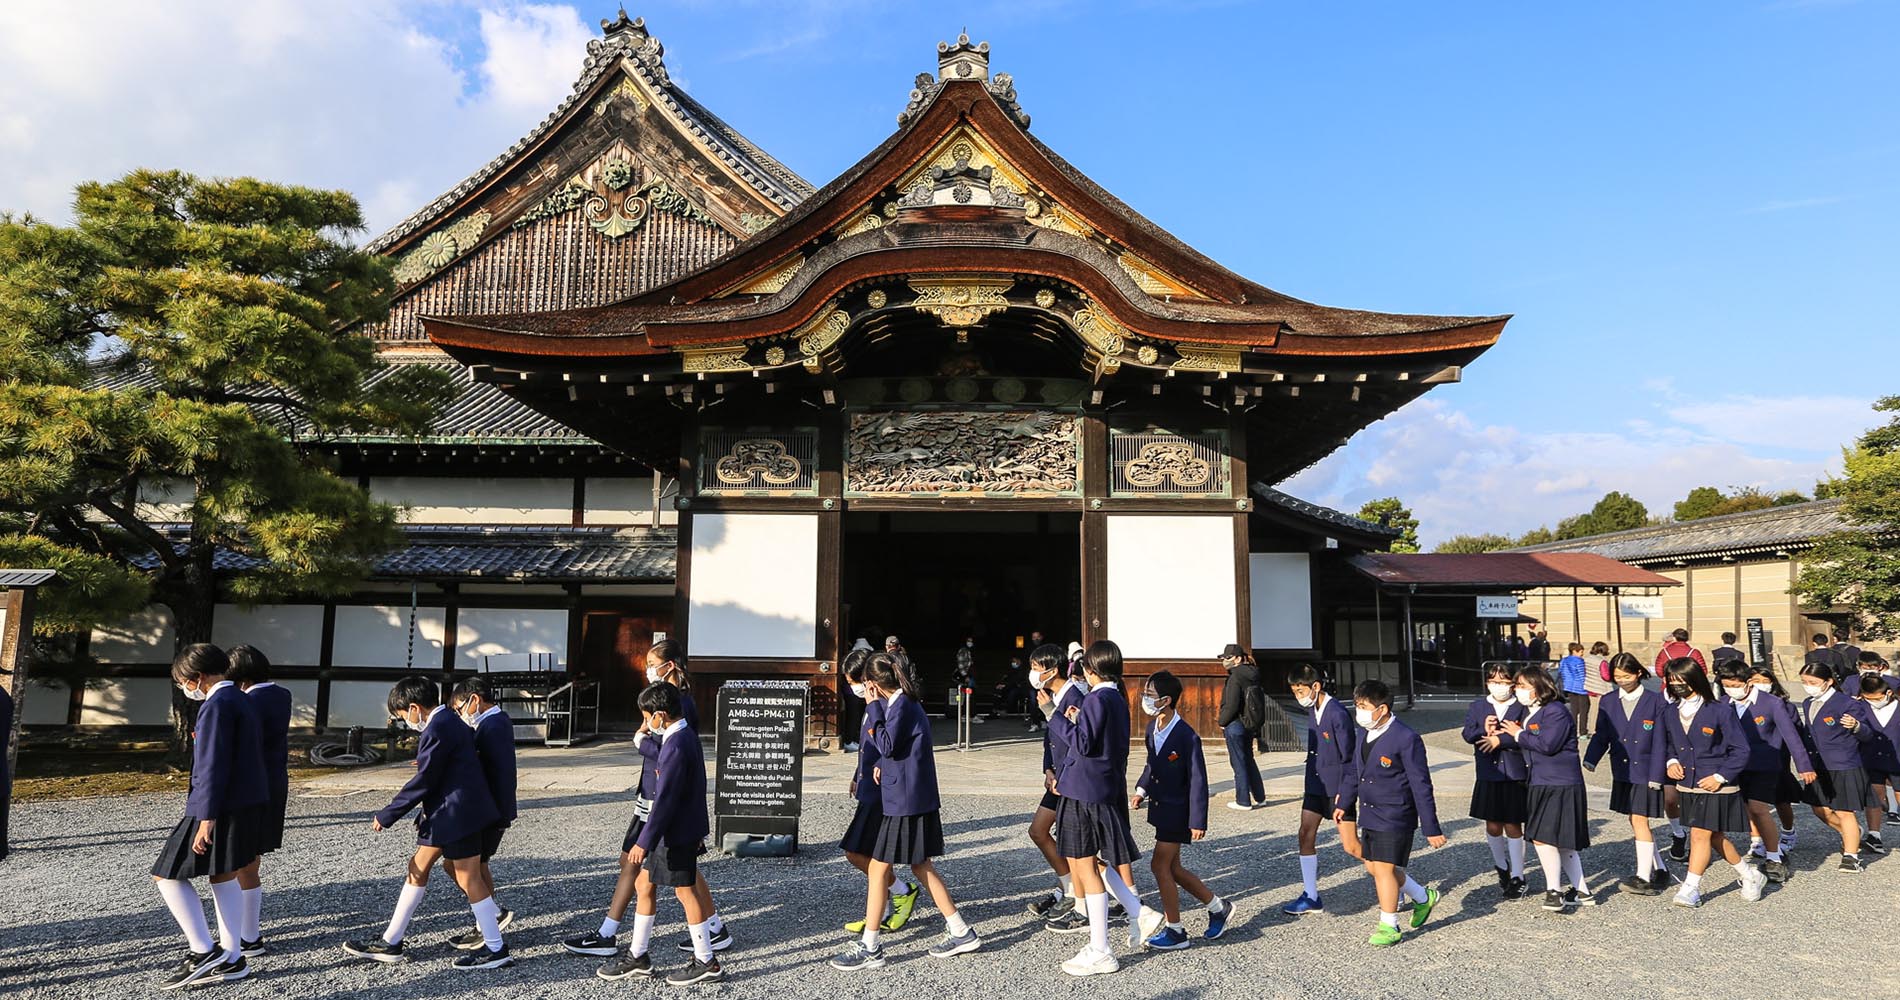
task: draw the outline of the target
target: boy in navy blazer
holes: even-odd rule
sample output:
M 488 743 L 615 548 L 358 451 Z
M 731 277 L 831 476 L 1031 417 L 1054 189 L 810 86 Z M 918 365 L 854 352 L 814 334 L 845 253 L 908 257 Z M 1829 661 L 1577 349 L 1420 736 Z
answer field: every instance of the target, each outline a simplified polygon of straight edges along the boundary
M 451 696 L 450 707 L 474 731 L 477 755 L 498 814 L 497 819 L 483 830 L 479 859 L 484 877 L 493 889 L 491 862 L 508 828 L 517 817 L 517 768 L 512 718 L 495 702 L 493 689 L 485 677 L 472 677 L 459 682 Z M 476 950 L 486 943 L 478 929 L 451 939 L 451 945 L 458 950 Z M 500 907 L 499 925 L 505 931 L 515 915 L 505 907 Z
M 1352 710 L 1326 693 L 1324 679 L 1314 667 L 1304 664 L 1289 671 L 1288 682 L 1291 693 L 1308 715 L 1306 729 L 1307 749 L 1304 792 L 1298 834 L 1298 846 L 1303 888 L 1301 896 L 1282 907 L 1282 912 L 1294 916 L 1324 911 L 1318 885 L 1317 835 L 1320 823 L 1327 818 L 1335 818 L 1341 842 L 1353 857 L 1358 839 L 1355 832 L 1356 812 L 1349 800 L 1343 809 L 1340 805 L 1342 790 L 1354 783 L 1356 771 L 1352 756 L 1355 734 Z
M 402 940 L 425 894 L 431 869 L 438 860 L 465 894 L 484 941 L 482 948 L 455 960 L 454 967 L 467 970 L 500 968 L 514 965 L 499 927 L 499 911 L 480 860 L 484 831 L 498 820 L 499 814 L 480 762 L 473 731 L 441 703 L 437 683 L 423 676 L 409 676 L 395 683 L 388 698 L 388 710 L 396 726 L 420 731 L 414 775 L 370 822 L 373 831 L 383 831 L 419 806 L 417 847 L 392 920 L 380 939 L 348 941 L 343 947 L 347 953 L 387 964 L 405 960 Z
M 714 950 L 707 912 L 694 888 L 700 877 L 697 861 L 710 831 L 706 807 L 706 776 L 703 747 L 682 716 L 681 689 L 661 680 L 644 687 L 638 698 L 647 731 L 658 734 L 659 746 L 653 787 L 647 790 L 652 803 L 646 821 L 627 855 L 628 862 L 639 867 L 633 930 L 627 952 L 599 969 L 598 977 L 611 980 L 654 975 L 648 953 L 657 907 L 657 885 L 671 886 L 684 911 L 694 953 L 690 963 L 667 977 L 669 984 L 682 985 L 724 978 Z
M 1415 833 L 1422 827 L 1432 848 L 1444 847 L 1448 840 L 1439 823 L 1426 754 L 1420 736 L 1392 714 L 1390 688 L 1378 680 L 1367 680 L 1355 688 L 1355 720 L 1358 730 L 1352 757 L 1355 768 L 1352 781 L 1341 791 L 1333 818 L 1342 821 L 1348 809 L 1359 807 L 1358 843 L 1349 845 L 1349 851 L 1361 857 L 1373 878 L 1380 904 L 1380 924 L 1367 942 L 1376 947 L 1395 945 L 1403 938 L 1398 919 L 1402 897 L 1412 901 L 1410 926 L 1416 930 L 1425 924 L 1441 895 L 1436 889 L 1426 890 L 1406 873 Z
M 1179 888 L 1183 888 L 1209 908 L 1208 939 L 1217 939 L 1223 934 L 1232 909 L 1180 861 L 1182 844 L 1203 839 L 1208 827 L 1208 781 L 1200 736 L 1181 717 L 1176 709 L 1183 686 L 1180 680 L 1165 669 L 1149 676 L 1142 698 L 1143 712 L 1153 718 L 1145 736 L 1146 762 L 1130 804 L 1137 810 L 1147 805 L 1149 822 L 1155 829 L 1156 844 L 1150 867 L 1157 880 L 1164 913 L 1164 926 L 1145 940 L 1146 947 L 1158 950 L 1177 950 L 1187 947 L 1190 941 L 1181 922 Z

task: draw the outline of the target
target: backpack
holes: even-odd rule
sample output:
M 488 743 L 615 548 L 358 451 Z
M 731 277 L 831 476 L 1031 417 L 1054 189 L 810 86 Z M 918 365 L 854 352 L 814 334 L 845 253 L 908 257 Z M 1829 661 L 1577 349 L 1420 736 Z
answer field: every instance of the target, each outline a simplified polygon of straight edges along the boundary
M 1267 720 L 1266 695 L 1263 686 L 1256 681 L 1245 688 L 1240 720 L 1248 732 L 1258 734 L 1263 730 Z
M 1609 664 L 1609 659 L 1606 658 L 1599 661 L 1599 671 L 1601 679 L 1606 682 L 1613 682 L 1612 670 Z

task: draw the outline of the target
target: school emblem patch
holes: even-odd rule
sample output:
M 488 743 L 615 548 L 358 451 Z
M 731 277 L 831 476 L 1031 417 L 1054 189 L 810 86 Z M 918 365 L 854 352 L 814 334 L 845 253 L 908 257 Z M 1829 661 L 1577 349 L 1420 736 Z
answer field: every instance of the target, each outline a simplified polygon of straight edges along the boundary
M 1823 718 L 1824 724 L 1831 726 L 1835 725 L 1837 721 L 1836 717 L 1828 716 Z
M 1536 732 L 1540 731 L 1540 724 L 1535 722 L 1529 723 L 1528 729 L 1532 732 Z
M 1761 725 L 1765 724 L 1766 720 L 1765 716 L 1758 715 L 1754 717 L 1754 721 L 1757 725 Z
M 1393 762 L 1391 758 L 1387 756 L 1381 756 L 1379 759 L 1382 766 L 1387 768 L 1391 767 Z
M 1172 762 L 1172 761 L 1176 761 L 1180 758 L 1178 752 L 1170 752 L 1167 759 Z
M 1705 726 L 1700 729 L 1706 735 L 1714 735 L 1715 731 L 1712 727 Z
M 1331 741 L 1333 735 L 1328 731 L 1322 731 L 1320 734 L 1322 741 Z
M 1646 731 L 1652 731 L 1654 726 L 1654 721 L 1646 719 L 1642 721 L 1642 728 Z

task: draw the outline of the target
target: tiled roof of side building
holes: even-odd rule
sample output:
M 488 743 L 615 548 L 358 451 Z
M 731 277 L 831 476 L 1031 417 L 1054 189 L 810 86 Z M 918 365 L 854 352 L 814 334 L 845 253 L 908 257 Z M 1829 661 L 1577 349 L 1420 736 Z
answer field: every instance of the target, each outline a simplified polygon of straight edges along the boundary
M 1588 552 L 1636 564 L 1695 558 L 1764 553 L 1804 547 L 1827 535 L 1851 528 L 1839 511 L 1839 500 L 1828 499 L 1533 545 L 1510 550 L 1521 552 Z
M 410 580 L 487 580 L 516 582 L 665 583 L 675 579 L 677 535 L 673 529 L 593 527 L 501 527 L 438 525 L 405 525 L 406 545 L 383 556 L 371 572 L 372 578 Z M 259 559 L 228 549 L 219 549 L 213 558 L 216 573 L 240 573 L 263 565 Z M 156 557 L 133 560 L 143 568 L 155 568 Z
M 1262 503 L 1269 504 L 1301 517 L 1353 531 L 1386 538 L 1397 538 L 1401 530 L 1375 522 L 1369 521 L 1295 497 L 1257 481 L 1251 485 L 1251 493 Z

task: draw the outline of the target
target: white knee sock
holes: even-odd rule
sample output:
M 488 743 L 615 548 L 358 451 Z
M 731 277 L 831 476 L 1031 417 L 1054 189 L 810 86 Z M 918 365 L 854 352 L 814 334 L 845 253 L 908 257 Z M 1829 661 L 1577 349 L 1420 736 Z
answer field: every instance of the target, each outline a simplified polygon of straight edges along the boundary
M 715 936 L 724 931 L 725 923 L 719 912 L 715 911 L 709 915 L 706 922 L 711 934 Z
M 1300 855 L 1300 864 L 1305 894 L 1315 899 L 1319 899 L 1319 890 L 1317 882 L 1318 861 L 1316 855 Z
M 1652 852 L 1654 859 L 1655 870 L 1668 873 L 1667 858 L 1662 848 L 1658 845 L 1652 842 Z
M 506 945 L 499 924 L 500 907 L 492 896 L 471 904 L 471 910 L 478 928 L 483 937 L 485 946 L 491 951 L 499 951 Z
M 258 941 L 262 940 L 261 929 L 261 910 L 263 898 L 262 886 L 252 889 L 242 890 L 244 899 L 244 918 L 241 932 L 245 941 Z
M 1579 851 L 1572 849 L 1560 849 L 1561 858 L 1565 873 L 1572 887 L 1580 893 L 1589 893 L 1581 861 Z
M 967 923 L 959 912 L 952 912 L 944 916 L 946 929 L 952 936 L 961 937 L 970 930 Z
M 210 887 L 217 921 L 219 945 L 224 953 L 224 962 L 234 962 L 241 956 L 241 932 L 244 907 L 243 890 L 233 878 L 221 883 L 212 883 Z
M 1535 850 L 1544 876 L 1547 891 L 1560 891 L 1563 875 L 1559 850 L 1554 846 L 1534 842 Z
M 1409 875 L 1409 873 L 1405 873 L 1405 879 L 1401 889 L 1402 896 L 1421 903 L 1428 899 L 1428 895 L 1424 887 Z
M 1487 834 L 1486 838 L 1494 863 L 1494 868 L 1508 870 L 1510 863 L 1509 853 L 1505 843 L 1506 839 L 1503 835 L 1492 835 Z
M 652 930 L 656 916 L 636 913 L 633 918 L 628 954 L 635 957 L 646 954 L 649 950 Z
M 1683 880 L 1683 890 L 1692 895 L 1699 893 L 1699 886 L 1702 879 L 1701 875 L 1693 873 L 1685 873 Z
M 696 924 L 689 924 L 688 928 L 695 957 L 698 961 L 703 963 L 710 962 L 713 958 L 713 952 L 711 942 L 711 932 L 707 922 L 703 922 Z
M 1521 837 L 1516 838 L 1506 837 L 1506 846 L 1510 861 L 1510 871 L 1514 878 L 1523 878 L 1525 870 L 1525 840 Z
M 194 954 L 203 954 L 213 950 L 213 943 L 201 900 L 191 883 L 185 880 L 162 879 L 156 881 L 157 890 L 174 919 L 187 939 L 188 945 Z
M 1104 869 L 1104 879 L 1108 889 L 1122 905 L 1133 925 L 1138 925 L 1142 910 L 1141 898 L 1127 883 L 1122 880 L 1118 871 L 1112 867 Z
M 405 883 L 402 889 L 390 922 L 383 936 L 385 942 L 392 945 L 400 944 L 413 917 L 421 904 L 426 893 L 426 887 Z
M 1066 873 L 1058 876 L 1060 894 L 1064 897 L 1069 897 L 1072 893 L 1072 877 Z
M 1636 867 L 1636 876 L 1640 879 L 1649 880 L 1655 871 L 1656 853 L 1652 842 L 1640 841 L 1635 841 Z
M 621 921 L 609 917 L 604 918 L 598 932 L 599 936 L 606 938 L 611 938 L 615 936 L 621 925 Z
M 1099 952 L 1105 954 L 1112 954 L 1108 939 L 1108 897 L 1106 893 L 1092 893 L 1086 895 L 1084 900 L 1089 920 L 1091 946 Z

